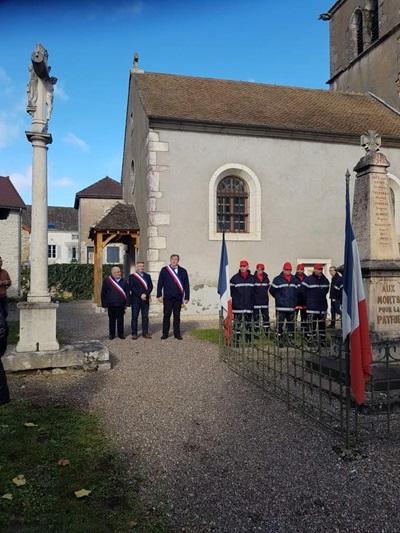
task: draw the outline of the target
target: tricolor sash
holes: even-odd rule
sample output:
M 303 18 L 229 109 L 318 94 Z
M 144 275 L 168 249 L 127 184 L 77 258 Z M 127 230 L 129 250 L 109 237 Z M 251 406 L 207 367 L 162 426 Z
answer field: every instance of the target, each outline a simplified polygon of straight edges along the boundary
M 170 274 L 177 285 L 182 295 L 182 300 L 183 302 L 185 298 L 185 294 L 184 290 L 183 285 L 177 274 L 175 272 L 173 268 L 169 265 L 166 266 L 168 272 Z
M 146 292 L 147 290 L 148 292 L 148 286 L 144 278 L 139 273 L 135 272 L 133 272 L 133 274 L 140 282 L 143 286 Z
M 126 299 L 126 295 L 125 291 L 121 288 L 117 281 L 111 276 L 108 277 L 109 282 L 113 285 L 115 289 L 117 289 L 124 298 L 125 299 Z

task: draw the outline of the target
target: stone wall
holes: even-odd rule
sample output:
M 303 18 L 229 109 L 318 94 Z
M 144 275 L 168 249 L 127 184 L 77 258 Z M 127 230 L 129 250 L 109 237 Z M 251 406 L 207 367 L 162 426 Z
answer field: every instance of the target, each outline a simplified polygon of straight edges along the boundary
M 218 309 L 217 281 L 221 249 L 221 235 L 213 236 L 210 227 L 215 207 L 212 198 L 216 195 L 211 185 L 217 169 L 232 167 L 232 175 L 240 168 L 248 168 L 248 174 L 257 177 L 260 189 L 253 194 L 258 195 L 251 209 L 261 208 L 260 231 L 241 239 L 241 235 L 226 234 L 230 274 L 236 273 L 240 259 L 248 259 L 252 271 L 258 262 L 264 263 L 271 280 L 281 271 L 283 262 L 290 260 L 295 267 L 298 261 L 310 265 L 319 261 L 327 266 L 343 264 L 345 206 L 345 172 L 359 160 L 362 150 L 360 146 L 330 143 L 214 134 L 203 132 L 157 130 L 151 130 L 139 146 L 129 145 L 130 157 L 137 159 L 146 151 L 147 165 L 136 176 L 134 194 L 129 194 L 129 174 L 123 177 L 125 201 L 135 204 L 141 232 L 139 257 L 147 259 L 146 267 L 156 283 L 160 268 L 167 264 L 171 253 L 178 253 L 181 257 L 181 265 L 188 269 L 192 290 L 191 300 L 186 314 L 215 313 Z M 400 151 L 393 149 L 387 149 L 393 175 L 400 175 Z
M 399 93 L 395 83 L 400 71 L 400 27 L 395 28 L 400 22 L 400 7 L 397 1 L 389 0 L 382 0 L 378 1 L 379 25 L 379 39 L 371 44 L 371 31 L 369 24 L 368 0 L 348 0 L 341 3 L 330 22 L 330 64 L 331 88 L 335 90 L 351 91 L 364 93 L 370 91 L 386 101 L 399 110 Z M 357 8 L 362 8 L 364 24 L 363 32 L 364 52 L 358 55 L 354 13 Z
M 94 242 L 88 238 L 90 228 L 103 218 L 108 211 L 120 200 L 112 199 L 80 198 L 79 217 L 79 238 L 80 262 L 85 263 L 87 262 L 87 247 L 94 247 Z
M 9 297 L 14 297 L 19 296 L 20 290 L 20 231 L 21 217 L 18 211 L 11 211 L 10 214 L 6 220 L 0 220 L 0 255 L 3 260 L 3 268 L 8 272 L 12 282 L 12 286 L 7 291 Z

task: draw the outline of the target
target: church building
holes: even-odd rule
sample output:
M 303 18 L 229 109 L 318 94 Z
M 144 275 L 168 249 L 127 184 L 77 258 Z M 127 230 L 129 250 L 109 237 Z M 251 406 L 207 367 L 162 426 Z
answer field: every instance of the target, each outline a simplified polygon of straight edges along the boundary
M 192 290 L 188 313 L 217 313 L 218 307 L 217 286 L 222 234 L 225 230 L 231 276 L 237 271 L 240 260 L 247 259 L 253 272 L 257 263 L 264 263 L 271 279 L 280 272 L 284 262 L 303 263 L 310 269 L 315 262 L 324 264 L 326 274 L 331 264 L 343 264 L 345 202 L 345 172 L 350 169 L 354 188 L 354 167 L 365 152 L 360 145 L 360 136 L 369 129 L 381 134 L 383 151 L 391 164 L 389 172 L 400 242 L 400 118 L 395 93 L 390 87 L 393 70 L 385 72 L 386 91 L 367 84 L 354 87 L 357 69 L 371 79 L 379 77 L 384 69 L 367 58 L 379 53 L 380 42 L 386 48 L 399 24 L 399 12 L 391 21 L 393 27 L 388 27 L 389 11 L 382 11 L 388 2 L 364 2 L 363 51 L 349 59 L 354 20 L 351 0 L 339 0 L 323 18 L 331 23 L 331 90 L 318 90 L 256 83 L 145 72 L 139 68 L 137 56 L 130 72 L 122 174 L 123 200 L 135 209 L 140 233 L 139 246 L 130 250 L 131 262 L 143 259 L 154 280 L 173 252 L 181 255 L 181 263 L 189 272 Z M 369 39 L 367 30 L 378 15 L 379 30 Z

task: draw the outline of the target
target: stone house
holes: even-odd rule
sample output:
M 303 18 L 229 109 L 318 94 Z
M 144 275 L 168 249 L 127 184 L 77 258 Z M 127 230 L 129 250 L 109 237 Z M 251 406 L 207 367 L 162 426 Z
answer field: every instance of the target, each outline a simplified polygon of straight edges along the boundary
M 400 50 L 399 46 L 400 38 L 400 15 L 399 2 L 391 0 L 337 0 L 329 11 L 321 16 L 324 20 L 329 20 L 330 28 L 330 78 L 329 82 L 331 89 L 344 91 L 371 92 L 398 110 L 400 106 Z
M 8 296 L 15 297 L 20 295 L 21 281 L 21 236 L 22 214 L 26 207 L 22 199 L 12 183 L 9 177 L 0 177 L 0 255 L 4 262 L 3 267 L 9 274 L 12 281 L 12 285 L 8 290 Z
M 48 264 L 63 263 L 70 263 L 74 260 L 78 260 L 78 213 L 74 208 L 49 206 L 48 211 Z M 26 235 L 30 236 L 31 218 L 31 206 L 27 206 L 22 218 L 22 235 L 21 239 L 22 245 L 21 256 L 22 262 L 29 262 L 30 254 L 30 239 Z
M 323 263 L 327 272 L 330 265 L 343 263 L 345 203 L 345 172 L 353 168 L 363 154 L 359 136 L 370 128 L 382 135 L 382 149 L 390 161 L 391 182 L 394 203 L 400 206 L 400 121 L 397 112 L 370 95 L 164 74 L 142 72 L 136 63 L 130 73 L 122 174 L 123 195 L 125 202 L 135 207 L 141 238 L 136 256 L 147 261 L 147 268 L 155 280 L 161 267 L 167 263 L 171 253 L 181 254 L 181 264 L 188 269 L 193 290 L 188 313 L 215 313 L 218 308 L 217 285 L 222 232 L 225 228 L 231 275 L 236 272 L 240 259 L 247 259 L 253 271 L 257 262 L 263 262 L 271 278 L 280 272 L 284 261 L 301 262 L 310 267 L 315 262 Z M 400 207 L 396 209 L 398 234 L 400 239 Z
M 84 263 L 94 263 L 94 243 L 89 237 L 90 229 L 98 223 L 116 204 L 122 200 L 122 185 L 116 181 L 107 176 L 106 177 L 84 189 L 76 193 L 74 208 L 78 214 L 78 232 L 79 236 L 78 253 L 79 262 Z M 123 261 L 124 257 L 125 245 L 121 243 L 113 243 L 103 249 L 103 263 L 119 263 Z

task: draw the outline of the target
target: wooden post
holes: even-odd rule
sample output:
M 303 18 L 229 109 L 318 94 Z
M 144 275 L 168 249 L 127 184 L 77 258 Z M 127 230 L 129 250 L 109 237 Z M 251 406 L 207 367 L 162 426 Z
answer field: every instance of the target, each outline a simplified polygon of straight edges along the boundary
M 94 242 L 95 246 L 94 253 L 94 301 L 97 305 L 97 306 L 101 307 L 101 296 L 102 274 L 102 255 L 103 251 L 102 242 L 102 232 L 97 232 L 95 236 L 95 240 Z

